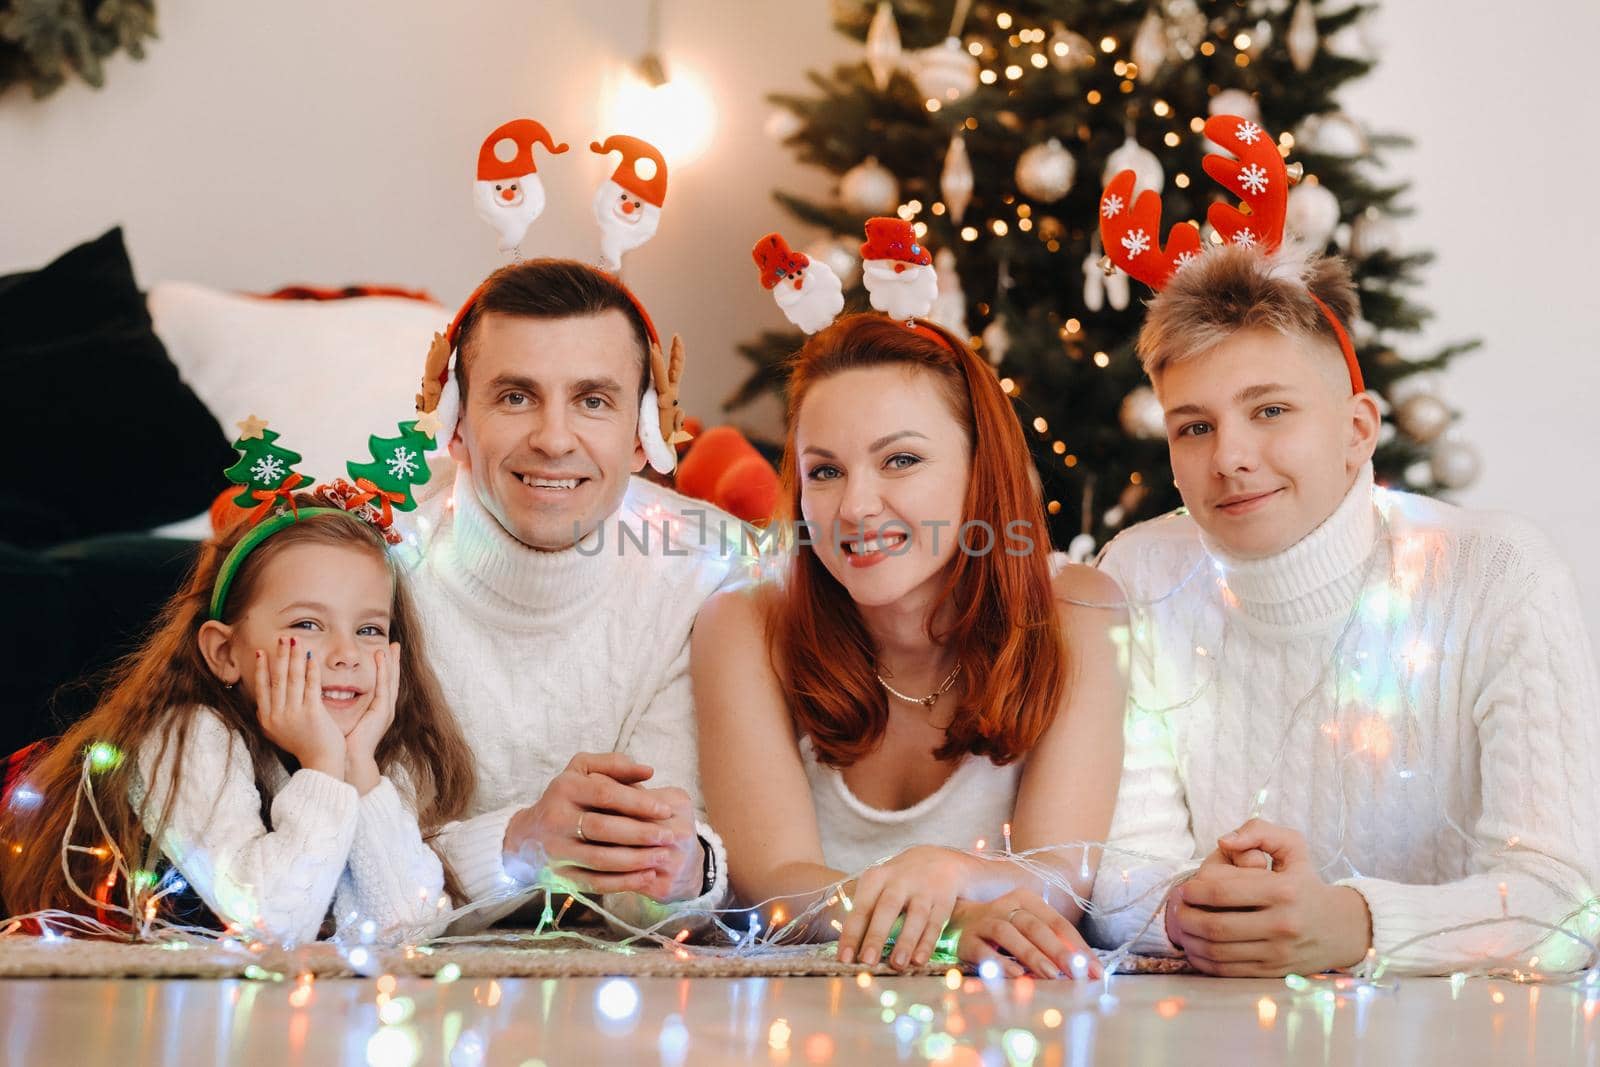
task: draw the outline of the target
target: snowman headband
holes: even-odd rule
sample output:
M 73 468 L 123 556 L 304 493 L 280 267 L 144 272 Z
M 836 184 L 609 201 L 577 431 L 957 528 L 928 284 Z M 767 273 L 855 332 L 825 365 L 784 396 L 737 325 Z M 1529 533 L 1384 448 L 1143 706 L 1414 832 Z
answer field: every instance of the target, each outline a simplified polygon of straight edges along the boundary
M 278 532 L 302 520 L 325 514 L 349 514 L 373 527 L 388 545 L 398 544 L 403 539 L 393 527 L 394 510 L 410 510 L 417 505 L 411 487 L 427 482 L 431 474 L 423 454 L 434 442 L 411 421 L 398 424 L 398 437 L 369 437 L 370 462 L 346 464 L 351 481 L 343 478 L 312 486 L 294 467 L 303 457 L 277 443 L 280 435 L 268 428 L 267 422 L 252 416 L 238 423 L 240 435 L 232 445 L 241 457 L 224 474 L 241 492 L 230 499 L 234 506 L 253 509 L 243 521 L 254 525 L 231 549 L 219 569 L 209 603 L 209 618 L 220 622 L 235 575 L 250 553 Z M 317 506 L 300 507 L 294 493 L 309 493 L 321 503 Z
M 1287 166 L 1272 137 L 1257 123 L 1237 116 L 1217 115 L 1204 123 L 1206 137 L 1236 157 L 1208 153 L 1201 163 L 1210 177 L 1241 199 L 1248 212 L 1224 202 L 1213 203 L 1207 210 L 1207 220 L 1225 242 L 1271 255 L 1283 243 L 1289 186 L 1301 180 L 1302 166 Z M 1161 201 L 1155 190 L 1146 190 L 1135 197 L 1135 171 L 1122 171 L 1108 182 L 1100 200 L 1100 230 L 1107 257 L 1102 263 L 1110 274 L 1116 267 L 1160 292 L 1175 273 L 1202 254 L 1200 229 L 1189 221 L 1173 225 L 1164 247 L 1159 245 Z M 1344 358 L 1354 395 L 1365 390 L 1363 375 L 1348 333 L 1330 308 L 1313 293 L 1308 293 L 1331 327 Z
M 895 217 L 876 217 L 865 222 L 866 241 L 860 248 L 863 264 L 863 280 L 874 308 L 901 322 L 913 332 L 948 348 L 951 343 L 943 334 L 915 321 L 928 315 L 937 296 L 937 277 L 930 252 L 919 243 L 911 223 Z M 775 232 L 763 236 L 752 249 L 752 257 L 761 272 L 761 285 L 770 292 L 787 319 L 809 336 L 829 326 L 844 308 L 842 282 L 827 264 L 792 249 L 781 235 Z
M 622 161 L 597 191 L 591 207 L 601 230 L 600 266 L 589 268 L 624 292 L 642 322 L 649 341 L 650 379 L 640 400 L 639 437 L 651 467 L 665 475 L 676 467 L 676 445 L 688 440 L 678 399 L 685 354 L 680 337 L 673 336 L 669 357 L 663 354 L 659 334 L 643 304 L 619 276 L 623 254 L 645 243 L 654 235 L 667 189 L 667 166 L 659 150 L 635 136 L 615 135 L 589 145 L 596 154 L 622 153 Z M 515 254 L 528 229 L 545 208 L 545 197 L 533 151 L 537 145 L 553 156 L 567 152 L 570 146 L 555 141 L 546 128 L 535 120 L 519 117 L 492 130 L 480 146 L 474 190 L 476 213 L 499 234 L 499 250 Z M 459 345 L 461 326 L 489 283 L 486 278 L 467 298 L 443 333 L 436 333 L 429 348 L 421 390 L 416 396 L 417 426 L 443 447 L 454 437 L 461 414 L 459 392 L 453 381 L 460 358 Z

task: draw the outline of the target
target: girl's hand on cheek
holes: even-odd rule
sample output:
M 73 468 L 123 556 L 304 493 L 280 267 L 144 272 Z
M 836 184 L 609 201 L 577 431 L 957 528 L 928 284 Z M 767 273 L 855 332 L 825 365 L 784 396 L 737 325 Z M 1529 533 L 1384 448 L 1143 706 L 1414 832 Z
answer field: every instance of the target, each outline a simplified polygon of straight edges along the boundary
M 346 749 L 345 779 L 364 795 L 379 782 L 380 773 L 375 761 L 375 752 L 383 737 L 392 725 L 396 714 L 400 667 L 400 644 L 394 643 L 385 650 L 380 649 L 375 654 L 376 671 L 374 688 L 368 706 L 345 737 Z
M 322 703 L 320 665 L 293 639 L 279 638 L 275 651 L 257 650 L 255 662 L 255 683 L 258 718 L 267 739 L 294 757 L 303 766 L 342 779 L 346 752 L 345 738 Z

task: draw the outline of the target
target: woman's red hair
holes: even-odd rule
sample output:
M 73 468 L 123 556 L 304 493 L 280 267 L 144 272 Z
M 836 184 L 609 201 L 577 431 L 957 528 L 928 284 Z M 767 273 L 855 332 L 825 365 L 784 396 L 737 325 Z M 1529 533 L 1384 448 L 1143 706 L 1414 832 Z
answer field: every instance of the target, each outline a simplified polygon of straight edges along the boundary
M 919 321 L 915 330 L 878 313 L 849 315 L 812 337 L 791 361 L 787 436 L 782 475 L 789 530 L 802 514 L 795 436 L 798 415 L 813 385 L 848 370 L 896 365 L 919 369 L 936 376 L 971 445 L 970 479 L 963 506 L 963 522 L 985 521 L 993 535 L 989 552 L 957 551 L 928 622 L 930 639 L 955 648 L 962 671 L 961 701 L 936 758 L 949 759 L 971 753 L 1005 765 L 1030 751 L 1051 724 L 1066 684 L 1067 654 L 1055 607 L 1048 561 L 1048 532 L 1039 497 L 1029 476 L 1032 463 L 1020 425 L 992 370 L 961 341 L 933 324 Z M 777 671 L 799 729 L 811 738 L 819 761 L 845 767 L 874 750 L 884 737 L 888 715 L 887 697 L 876 677 L 876 650 L 852 599 L 809 545 L 796 543 L 784 592 L 772 601 L 771 635 Z M 1005 540 L 1020 521 L 1035 544 L 1029 552 L 1017 554 L 1019 539 Z M 931 627 L 946 606 L 953 608 L 949 628 L 936 634 Z

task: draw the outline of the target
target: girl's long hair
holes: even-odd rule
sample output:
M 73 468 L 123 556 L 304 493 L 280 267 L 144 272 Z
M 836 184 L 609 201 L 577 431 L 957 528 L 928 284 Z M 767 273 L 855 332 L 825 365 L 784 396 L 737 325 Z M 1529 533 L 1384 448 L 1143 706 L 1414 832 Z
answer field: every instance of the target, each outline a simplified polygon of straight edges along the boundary
M 198 640 L 221 563 L 253 524 L 241 521 L 204 546 L 191 573 L 154 622 L 153 632 L 140 648 L 113 667 L 100 703 L 24 769 L 0 818 L 0 898 L 12 914 L 51 909 L 84 911 L 87 903 L 72 890 L 67 871 L 78 887 L 104 887 L 113 868 L 112 845 L 130 869 L 154 870 L 160 858 L 158 842 L 181 784 L 185 750 L 196 710 L 214 710 L 248 752 L 263 798 L 273 760 L 294 767 L 294 759 L 275 747 L 260 730 L 256 709 L 241 688 L 224 686 L 204 661 Z M 427 661 L 419 622 L 406 585 L 387 554 L 382 538 L 368 523 L 347 514 L 310 514 L 272 535 L 246 556 L 231 586 L 223 622 L 236 623 L 251 602 L 265 567 L 276 556 L 294 545 L 317 544 L 368 552 L 385 561 L 394 579 L 390 639 L 402 645 L 395 720 L 374 753 L 380 772 L 404 771 L 414 790 L 418 816 L 425 833 L 462 813 L 475 785 L 472 756 Z M 174 772 L 164 797 L 145 796 L 142 815 L 130 795 L 147 745 L 157 767 L 172 747 Z M 109 834 L 102 833 L 79 793 L 89 754 L 94 803 Z M 300 508 L 326 506 L 310 494 L 298 494 Z M 112 896 L 127 894 L 127 887 L 115 887 Z
M 934 375 L 970 443 L 972 460 L 961 520 L 986 522 L 993 536 L 987 553 L 957 551 L 927 623 L 929 639 L 954 648 L 966 684 L 937 759 L 979 754 L 1003 765 L 1029 752 L 1053 720 L 1067 681 L 1067 654 L 1054 602 L 1048 559 L 1050 543 L 1042 506 L 1029 474 L 1033 466 L 1020 425 L 992 370 L 963 342 L 934 324 L 918 321 L 918 331 L 880 314 L 851 314 L 813 336 L 792 360 L 783 477 L 789 529 L 802 515 L 796 444 L 797 417 L 813 385 L 847 370 L 884 366 L 907 366 Z M 884 737 L 888 716 L 887 697 L 876 677 L 877 652 L 854 602 L 809 545 L 796 543 L 785 587 L 768 601 L 774 661 L 798 727 L 811 738 L 819 760 L 844 767 L 874 750 Z M 952 609 L 947 630 L 933 632 L 946 607 Z

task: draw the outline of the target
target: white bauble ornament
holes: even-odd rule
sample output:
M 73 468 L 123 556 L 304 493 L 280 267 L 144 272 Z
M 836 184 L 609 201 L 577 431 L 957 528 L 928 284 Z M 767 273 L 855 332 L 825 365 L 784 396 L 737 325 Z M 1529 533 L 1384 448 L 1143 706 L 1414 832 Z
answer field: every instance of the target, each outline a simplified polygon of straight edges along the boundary
M 1311 0 L 1299 0 L 1290 21 L 1285 41 L 1292 63 L 1297 71 L 1306 72 L 1314 60 L 1320 41 Z
M 1395 252 L 1399 242 L 1399 227 L 1393 219 L 1373 209 L 1369 209 L 1352 222 L 1348 252 L 1354 257 L 1361 258 L 1381 252 Z
M 1319 115 L 1310 116 L 1301 122 L 1295 133 L 1296 145 L 1306 152 L 1348 158 L 1364 156 L 1370 151 L 1370 144 L 1364 130 L 1353 118 L 1342 112 L 1335 111 Z
M 999 315 L 984 330 L 981 337 L 984 353 L 991 364 L 997 366 L 1002 362 L 1010 347 L 1010 334 L 1003 315 Z
M 1319 183 L 1303 182 L 1290 189 L 1285 215 L 1285 227 L 1288 233 L 1307 245 L 1319 249 L 1327 245 L 1339 223 L 1340 209 L 1338 201 L 1332 192 Z
M 1370 17 L 1361 17 L 1339 29 L 1326 40 L 1325 44 L 1329 52 L 1364 62 L 1373 62 L 1378 56 L 1378 44 Z
M 958 133 L 952 137 L 941 172 L 940 187 L 944 202 L 954 223 L 960 224 L 973 195 L 975 180 L 968 153 L 962 135 Z
M 1437 396 L 1427 393 L 1416 393 L 1400 402 L 1395 411 L 1395 420 L 1401 429 L 1411 438 L 1423 444 L 1430 443 L 1440 436 L 1452 421 L 1452 414 L 1448 406 Z
M 860 279 L 861 263 L 859 252 L 859 243 L 842 238 L 819 241 L 805 249 L 805 254 L 812 259 L 826 264 L 839 279 L 845 289 L 854 287 Z
M 1095 45 L 1087 38 L 1060 25 L 1048 42 L 1047 53 L 1050 62 L 1058 71 L 1071 72 L 1091 68 L 1096 64 Z
M 1070 562 L 1077 564 L 1088 564 L 1093 560 L 1097 547 L 1095 540 L 1091 534 L 1081 533 L 1072 538 L 1067 549 L 1067 556 Z
M 1212 96 L 1208 104 L 1208 114 L 1212 116 L 1221 115 L 1231 115 L 1259 123 L 1261 118 L 1259 104 L 1255 97 L 1241 89 L 1225 89 Z
M 886 0 L 879 4 L 869 26 L 865 44 L 865 58 L 875 85 L 880 92 L 886 89 L 893 72 L 899 67 L 902 55 L 902 45 L 891 4 Z
M 1135 191 L 1152 190 L 1160 193 L 1164 184 L 1164 171 L 1159 159 L 1129 136 L 1124 143 L 1108 155 L 1102 182 L 1107 183 L 1121 171 L 1132 169 L 1135 173 Z
M 781 143 L 798 134 L 803 128 L 803 122 L 799 116 L 787 108 L 776 108 L 769 115 L 763 126 L 763 132 L 771 140 Z
M 1071 188 L 1075 174 L 1076 164 L 1070 152 L 1054 137 L 1047 142 L 1027 148 L 1019 157 L 1015 173 L 1016 184 L 1023 194 L 1039 202 L 1053 202 L 1065 196 Z
M 947 102 L 957 101 L 972 92 L 978 85 L 979 61 L 965 49 L 957 37 L 949 37 L 942 44 L 914 53 L 911 62 L 912 77 L 923 98 Z
M 846 208 L 858 214 L 872 216 L 892 214 L 899 204 L 899 186 L 893 174 L 872 156 L 844 173 L 840 183 L 840 197 Z
M 1151 9 L 1140 23 L 1130 49 L 1130 56 L 1138 68 L 1138 79 L 1147 83 L 1157 74 L 1169 56 L 1169 45 L 1165 24 L 1160 14 Z
M 1482 463 L 1480 455 L 1474 446 L 1464 441 L 1443 441 L 1434 446 L 1430 459 L 1430 470 L 1436 482 L 1448 489 L 1464 489 L 1473 484 L 1481 473 Z
M 1127 394 L 1119 408 L 1119 422 L 1124 432 L 1137 440 L 1164 440 L 1166 436 L 1164 414 L 1160 403 L 1151 387 L 1140 385 Z

